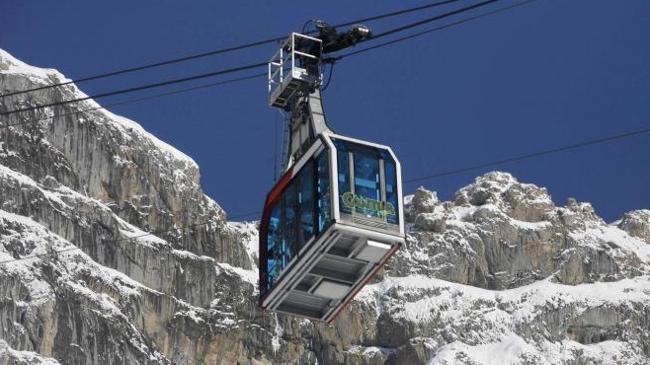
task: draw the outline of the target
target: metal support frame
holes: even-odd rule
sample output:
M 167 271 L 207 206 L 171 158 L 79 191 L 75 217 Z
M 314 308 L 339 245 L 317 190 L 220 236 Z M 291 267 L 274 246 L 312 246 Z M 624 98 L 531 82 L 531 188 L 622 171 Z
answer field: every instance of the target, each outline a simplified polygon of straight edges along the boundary
M 269 105 L 286 111 L 290 114 L 288 132 L 285 136 L 287 145 L 283 162 L 283 170 L 287 170 L 305 151 L 321 133 L 330 131 L 326 121 L 322 105 L 321 92 L 322 75 L 320 69 L 320 65 L 322 50 L 322 40 L 308 35 L 293 32 L 268 62 L 268 79 Z
M 312 89 L 320 84 L 322 80 L 322 75 L 320 71 L 320 65 L 322 49 L 322 40 L 306 35 L 294 32 L 289 37 L 282 45 L 269 61 L 267 69 L 267 79 L 269 98 L 269 105 L 287 110 L 291 110 L 291 106 L 295 101 L 293 100 L 299 92 Z M 310 70 L 305 66 L 309 61 L 316 65 L 316 70 Z

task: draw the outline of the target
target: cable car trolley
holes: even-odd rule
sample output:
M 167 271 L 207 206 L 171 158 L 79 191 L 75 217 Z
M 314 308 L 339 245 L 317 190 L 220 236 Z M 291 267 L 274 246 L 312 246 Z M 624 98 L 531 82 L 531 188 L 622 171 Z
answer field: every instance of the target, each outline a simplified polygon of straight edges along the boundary
M 259 256 L 259 273 L 260 306 L 269 310 L 331 322 L 363 286 L 369 282 L 404 241 L 404 227 L 400 163 L 390 147 L 336 134 L 328 127 L 321 101 L 321 66 L 324 54 L 342 49 L 370 36 L 370 32 L 364 26 L 356 26 L 342 35 L 325 23 L 317 22 L 318 37 L 293 32 L 269 62 L 268 71 L 269 105 L 287 111 L 289 123 L 284 161 L 285 172 L 267 195 L 260 227 Z

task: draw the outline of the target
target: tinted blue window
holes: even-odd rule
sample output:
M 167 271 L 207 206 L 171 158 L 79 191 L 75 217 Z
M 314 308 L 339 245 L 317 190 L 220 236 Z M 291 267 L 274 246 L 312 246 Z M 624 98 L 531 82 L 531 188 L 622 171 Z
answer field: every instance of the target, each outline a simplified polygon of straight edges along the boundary
M 279 230 L 281 211 L 280 204 L 277 204 L 272 210 L 269 222 L 267 244 L 267 289 L 271 288 L 276 279 L 280 274 L 282 267 L 279 256 L 279 246 L 281 245 L 283 238 L 280 229 Z
M 315 215 L 314 206 L 314 165 L 312 161 L 309 161 L 302 169 L 298 176 L 299 192 L 298 196 L 299 204 L 300 217 L 298 233 L 298 250 L 314 235 L 314 219 Z
M 297 246 L 296 228 L 297 216 L 297 203 L 296 188 L 295 184 L 290 184 L 285 191 L 283 195 L 283 202 L 282 206 L 283 214 L 283 244 L 280 251 L 281 252 L 282 266 L 284 268 L 292 258 Z
M 266 257 L 267 261 L 266 270 L 266 287 L 268 291 L 274 286 L 286 267 L 304 246 L 315 236 L 322 232 L 330 222 L 331 218 L 330 210 L 331 206 L 330 200 L 329 161 L 328 154 L 325 149 L 318 157 L 307 162 L 285 189 L 271 211 L 267 232 Z
M 366 217 L 377 218 L 391 224 L 399 224 L 396 164 L 392 156 L 387 150 L 347 141 L 334 138 L 333 141 L 337 150 L 339 197 L 339 208 L 341 213 L 352 214 L 352 208 L 355 213 Z M 350 152 L 352 156 L 353 171 L 350 173 Z M 381 177 L 383 173 L 384 179 L 384 186 L 382 186 Z M 354 181 L 351 181 L 351 173 Z
M 380 173 L 379 170 L 379 161 L 376 156 L 361 152 L 354 152 L 354 194 L 358 197 L 363 197 L 377 202 L 381 201 Z M 382 217 L 382 211 L 375 208 L 367 204 L 363 205 L 358 204 L 355 208 L 356 212 L 367 216 Z
M 388 223 L 397 224 L 399 223 L 398 214 L 397 216 L 398 206 L 397 183 L 397 176 L 395 163 L 392 159 L 388 160 L 387 158 L 384 163 L 385 176 L 386 186 L 386 202 L 390 204 L 393 207 L 392 212 L 389 208 L 386 215 Z
M 338 176 L 339 198 L 339 208 L 341 212 L 346 213 L 351 213 L 351 208 L 344 202 L 343 197 L 343 193 L 351 191 L 349 157 L 348 150 L 346 144 L 339 141 L 338 140 L 336 144 L 337 152 Z
M 330 185 L 329 162 L 329 156 L 326 150 L 323 150 L 320 154 L 317 160 L 317 177 L 318 181 L 317 185 L 318 203 L 317 207 L 318 221 L 318 232 L 322 232 L 331 219 L 330 210 L 331 210 L 330 197 Z

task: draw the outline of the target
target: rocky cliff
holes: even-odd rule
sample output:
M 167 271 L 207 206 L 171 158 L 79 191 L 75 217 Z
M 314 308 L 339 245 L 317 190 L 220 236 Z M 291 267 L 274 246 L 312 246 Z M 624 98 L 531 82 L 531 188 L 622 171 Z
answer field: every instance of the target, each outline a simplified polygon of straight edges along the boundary
M 228 222 L 226 213 L 200 190 L 198 167 L 190 158 L 152 136 L 134 122 L 111 113 L 90 101 L 0 117 L 0 364 L 500 364 L 650 364 L 650 210 L 630 212 L 611 225 L 603 221 L 589 204 L 570 200 L 563 208 L 555 205 L 546 189 L 519 182 L 509 174 L 494 172 L 478 177 L 474 183 L 459 190 L 451 201 L 439 201 L 435 193 L 422 188 L 407 198 L 408 241 L 376 281 L 364 289 L 332 326 L 259 311 L 256 306 L 256 224 Z M 0 49 L 0 94 L 61 82 L 65 77 L 54 70 L 30 67 Z M 73 84 L 0 99 L 0 112 L 84 96 Z

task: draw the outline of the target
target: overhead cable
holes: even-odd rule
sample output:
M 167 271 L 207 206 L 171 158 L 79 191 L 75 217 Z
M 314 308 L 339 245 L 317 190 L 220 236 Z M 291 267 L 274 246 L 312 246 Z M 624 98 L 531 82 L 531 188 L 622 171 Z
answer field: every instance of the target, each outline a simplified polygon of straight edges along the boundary
M 86 100 L 99 98 L 138 91 L 158 87 L 209 77 L 255 68 L 266 66 L 266 61 L 254 64 L 223 70 L 177 79 L 169 80 L 161 82 L 109 92 L 102 93 L 90 96 L 70 100 L 18 109 L 4 112 L 0 114 L 2 116 L 54 106 L 67 104 Z M 418 26 L 478 8 L 500 0 L 488 0 L 480 3 L 465 7 L 430 18 L 403 26 L 386 31 L 368 39 L 371 40 Z M 334 59 L 339 59 L 353 54 L 348 54 Z M 431 32 L 438 29 L 426 31 Z M 397 41 L 391 43 L 396 43 Z
M 50 116 L 45 118 L 37 118 L 25 120 L 13 123 L 9 123 L 4 125 L 0 125 L 0 129 L 5 128 L 29 124 L 52 119 L 55 117 L 60 117 L 98 110 L 106 109 L 110 107 L 130 104 L 163 97 L 168 96 L 176 95 L 193 91 L 215 87 L 263 77 L 268 74 L 265 72 L 242 77 L 235 78 L 187 88 L 180 89 L 172 91 L 150 95 L 143 97 L 116 102 L 94 107 L 77 110 Z
M 568 145 L 552 148 L 530 153 L 519 155 L 512 157 L 496 160 L 483 163 L 436 173 L 430 175 L 420 176 L 403 181 L 406 183 L 412 183 L 446 176 L 455 175 L 483 168 L 492 167 L 514 162 L 525 160 L 542 156 L 590 146 L 627 138 L 639 135 L 650 133 L 650 128 L 645 128 L 637 130 L 630 131 L 604 137 L 580 142 Z
M 422 31 L 372 46 L 343 54 L 334 58 L 337 60 L 363 53 L 390 45 L 422 36 L 431 33 L 449 28 L 492 15 L 502 12 L 524 5 L 534 2 L 535 0 L 527 0 L 525 1 L 477 15 L 456 21 L 440 26 Z
M 46 89 L 68 85 L 73 83 L 78 84 L 84 82 L 140 71 L 193 60 L 227 53 L 272 43 L 281 41 L 287 38 L 286 34 L 285 36 L 275 37 L 247 43 L 241 45 L 228 47 L 166 60 L 158 62 L 102 73 L 67 81 L 9 93 L 0 95 L 0 98 L 15 95 Z M 334 27 L 341 27 L 363 22 L 378 20 L 422 10 L 456 2 L 462 0 L 446 0 L 429 3 L 424 5 L 372 16 L 334 25 Z M 313 31 L 308 33 L 315 33 Z
M 360 41 L 360 43 L 370 41 L 387 36 L 413 28 L 436 21 L 459 14 L 479 8 L 502 0 L 487 0 L 476 4 L 461 8 L 445 13 L 424 19 L 424 20 L 419 21 L 402 26 L 391 29 L 380 33 L 375 34 L 371 37 Z
M 213 77 L 226 74 L 262 67 L 267 65 L 266 61 L 258 63 L 221 70 L 211 72 L 187 77 L 168 80 L 160 82 L 149 84 L 108 92 L 67 100 L 46 104 L 33 106 L 19 109 L 11 110 L 6 112 L 0 113 L 0 116 L 5 116 L 27 111 L 31 111 L 48 107 L 63 105 L 87 100 L 91 99 L 95 99 L 122 94 L 170 85 L 192 81 L 200 79 Z

